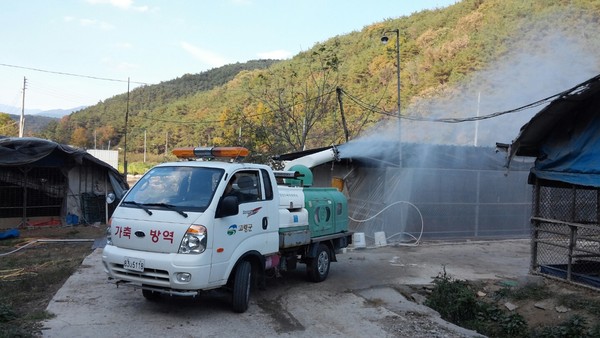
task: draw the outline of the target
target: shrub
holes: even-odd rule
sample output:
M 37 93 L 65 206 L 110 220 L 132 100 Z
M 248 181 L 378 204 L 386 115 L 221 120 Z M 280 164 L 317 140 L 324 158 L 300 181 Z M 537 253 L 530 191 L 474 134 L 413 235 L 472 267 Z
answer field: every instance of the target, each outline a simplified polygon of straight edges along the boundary
M 431 294 L 426 301 L 425 305 L 429 306 L 439 312 L 442 318 L 457 324 L 461 324 L 475 319 L 477 312 L 477 301 L 474 293 L 465 281 L 457 280 L 452 279 L 446 272 L 445 266 L 442 271 L 434 280 L 434 288 Z

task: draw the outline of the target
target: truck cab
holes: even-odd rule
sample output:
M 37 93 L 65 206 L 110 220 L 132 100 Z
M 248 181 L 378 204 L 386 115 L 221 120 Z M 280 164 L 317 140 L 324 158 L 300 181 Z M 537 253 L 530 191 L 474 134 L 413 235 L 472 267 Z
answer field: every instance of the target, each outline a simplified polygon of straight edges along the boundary
M 136 285 L 144 290 L 144 297 L 153 298 L 159 293 L 178 295 L 196 295 L 197 291 L 221 287 L 226 284 L 241 257 L 259 267 L 264 258 L 277 252 L 279 243 L 278 230 L 278 213 L 279 195 L 274 193 L 275 178 L 270 167 L 258 164 L 231 163 L 220 161 L 185 161 L 158 165 L 147 172 L 126 194 L 112 215 L 107 232 L 108 242 L 102 255 L 105 272 L 117 282 Z

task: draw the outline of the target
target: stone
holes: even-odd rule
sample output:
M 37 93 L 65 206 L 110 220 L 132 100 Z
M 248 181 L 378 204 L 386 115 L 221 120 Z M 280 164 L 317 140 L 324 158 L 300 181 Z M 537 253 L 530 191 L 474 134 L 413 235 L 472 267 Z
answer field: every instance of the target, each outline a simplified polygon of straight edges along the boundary
M 503 305 L 510 311 L 514 311 L 518 306 L 512 303 L 508 302 L 507 302 Z

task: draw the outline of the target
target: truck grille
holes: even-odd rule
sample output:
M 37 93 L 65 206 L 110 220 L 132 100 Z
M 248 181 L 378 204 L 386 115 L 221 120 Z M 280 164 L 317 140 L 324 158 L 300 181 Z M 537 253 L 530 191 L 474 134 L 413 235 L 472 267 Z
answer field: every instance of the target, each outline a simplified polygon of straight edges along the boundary
M 121 279 L 129 281 L 148 283 L 155 285 L 170 286 L 169 277 L 169 273 L 165 270 L 147 268 L 142 272 L 138 272 L 124 269 L 122 264 L 117 264 L 111 263 L 110 267 L 113 273 L 117 279 Z

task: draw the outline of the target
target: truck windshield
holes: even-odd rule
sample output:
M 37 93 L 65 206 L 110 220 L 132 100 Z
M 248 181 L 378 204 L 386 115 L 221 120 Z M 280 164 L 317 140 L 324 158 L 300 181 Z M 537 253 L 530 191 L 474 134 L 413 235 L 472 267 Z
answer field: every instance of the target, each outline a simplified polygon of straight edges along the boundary
M 133 187 L 123 201 L 122 206 L 129 207 L 136 207 L 143 206 L 150 209 L 165 209 L 177 211 L 196 211 L 201 212 L 205 211 L 212 199 L 217 186 L 224 172 L 222 169 L 215 168 L 193 167 L 185 167 L 175 166 L 173 167 L 156 167 L 152 169 L 141 178 Z

